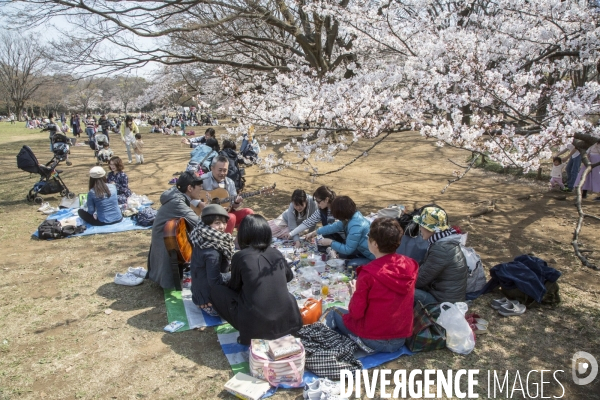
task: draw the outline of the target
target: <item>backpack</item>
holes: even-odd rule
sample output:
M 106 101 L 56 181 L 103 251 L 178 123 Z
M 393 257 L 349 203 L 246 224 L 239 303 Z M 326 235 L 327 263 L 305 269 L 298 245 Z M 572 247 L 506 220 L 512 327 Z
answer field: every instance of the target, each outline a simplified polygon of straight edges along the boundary
M 47 219 L 41 223 L 38 228 L 38 235 L 39 239 L 57 239 L 63 237 L 62 229 L 62 225 L 60 223 L 57 219 Z
M 245 187 L 245 169 L 240 167 L 240 163 L 236 152 L 230 149 L 227 149 L 220 152 L 219 155 L 227 158 L 229 162 L 227 177 L 231 179 L 234 182 L 236 190 L 239 192 Z
M 136 221 L 137 225 L 148 227 L 153 225 L 155 219 L 157 214 L 157 211 L 150 207 L 146 207 L 139 210 L 136 216 Z
M 67 237 L 72 235 L 75 234 L 84 232 L 86 230 L 86 226 L 82 225 L 80 226 L 70 225 L 66 225 L 62 227 L 62 233 L 63 237 Z

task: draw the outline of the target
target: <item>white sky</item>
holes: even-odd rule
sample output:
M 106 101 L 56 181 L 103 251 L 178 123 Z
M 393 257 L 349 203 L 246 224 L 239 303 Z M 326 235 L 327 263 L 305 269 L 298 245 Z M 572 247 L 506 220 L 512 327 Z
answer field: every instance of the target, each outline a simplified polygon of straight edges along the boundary
M 21 28 L 18 30 L 14 30 L 19 34 L 29 34 L 33 33 L 35 37 L 39 39 L 42 43 L 47 43 L 53 40 L 59 39 L 61 35 L 60 31 L 45 25 L 28 30 Z M 60 30 L 67 31 L 78 28 L 78 25 L 70 23 L 65 17 L 54 17 L 50 23 L 60 28 Z M 133 72 L 134 75 L 145 77 L 148 77 L 160 66 L 155 63 L 150 63 L 145 66 L 140 68 Z M 136 37 L 135 42 L 139 48 L 148 48 L 156 46 L 154 38 L 148 38 Z M 11 26 L 5 19 L 0 19 L 0 28 L 4 26 Z M 121 48 L 123 52 L 131 50 L 127 49 Z M 111 47 L 114 51 L 115 47 Z M 128 53 L 122 53 L 126 55 Z

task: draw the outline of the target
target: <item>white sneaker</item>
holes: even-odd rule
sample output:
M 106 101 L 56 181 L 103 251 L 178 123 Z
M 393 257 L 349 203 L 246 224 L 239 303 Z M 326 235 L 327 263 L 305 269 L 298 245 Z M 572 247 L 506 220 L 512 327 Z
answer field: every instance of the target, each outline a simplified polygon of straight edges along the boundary
M 134 286 L 138 285 L 142 283 L 144 279 L 136 276 L 128 272 L 124 274 L 118 273 L 115 275 L 115 279 L 114 280 L 115 284 L 130 286 Z
M 49 208 L 51 208 L 50 204 L 48 202 L 44 202 L 41 206 L 42 207 L 39 207 L 37 211 L 41 212 Z
M 321 391 L 320 389 L 321 379 L 317 379 L 311 383 L 305 385 L 303 392 L 303 399 L 306 400 L 320 400 L 321 398 Z
M 43 210 L 42 209 L 42 213 L 46 215 L 50 215 L 58 211 L 60 209 L 49 206 L 49 207 Z
M 148 271 L 142 267 L 138 267 L 134 268 L 133 267 L 129 267 L 128 269 L 128 273 L 135 275 L 137 277 L 145 279 L 147 275 Z
M 311 383 L 304 386 L 303 397 L 306 400 L 338 400 L 345 399 L 339 396 L 340 392 L 339 384 L 330 380 L 326 378 L 319 378 Z

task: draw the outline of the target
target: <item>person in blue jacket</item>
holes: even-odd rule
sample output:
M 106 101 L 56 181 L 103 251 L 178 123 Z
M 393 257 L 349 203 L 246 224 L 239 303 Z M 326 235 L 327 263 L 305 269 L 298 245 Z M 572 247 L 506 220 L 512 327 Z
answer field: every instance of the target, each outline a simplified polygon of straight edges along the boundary
M 113 184 L 107 184 L 105 169 L 99 165 L 90 169 L 89 190 L 87 200 L 87 211 L 83 209 L 78 209 L 78 214 L 81 219 L 90 224 L 96 226 L 110 225 L 120 222 L 123 217 L 118 202 L 117 187 Z
M 317 235 L 327 235 L 344 232 L 345 236 L 345 242 L 342 242 L 327 238 L 320 239 L 317 244 L 321 246 L 329 246 L 339 254 L 341 258 L 346 258 L 348 266 L 358 266 L 366 264 L 376 258 L 368 249 L 368 235 L 370 227 L 369 221 L 357 210 L 356 205 L 350 197 L 346 196 L 340 196 L 335 198 L 331 204 L 331 212 L 333 216 L 337 221 L 331 224 L 321 227 L 315 232 L 307 234 L 307 239 Z
M 187 170 L 190 171 L 197 172 L 201 169 L 205 172 L 209 172 L 213 158 L 218 155 L 220 148 L 217 140 L 213 138 L 209 138 L 205 144 L 198 145 L 190 154 L 190 160 L 188 164 Z

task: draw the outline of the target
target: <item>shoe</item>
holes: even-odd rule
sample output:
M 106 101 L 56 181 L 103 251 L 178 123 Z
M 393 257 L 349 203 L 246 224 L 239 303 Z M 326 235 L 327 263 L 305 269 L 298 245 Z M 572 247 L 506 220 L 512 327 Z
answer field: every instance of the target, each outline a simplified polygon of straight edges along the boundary
M 52 207 L 48 207 L 41 212 L 46 215 L 50 215 L 60 210 L 57 208 Z
M 219 317 L 219 315 L 217 311 L 211 306 L 207 306 L 205 307 L 200 309 L 207 314 L 214 317 Z
M 169 183 L 169 184 L 173 185 L 177 183 L 177 178 L 174 178 L 170 180 Z
M 135 286 L 141 284 L 144 280 L 144 278 L 141 278 L 132 274 L 128 272 L 124 274 L 118 273 L 115 276 L 114 283 L 116 284 L 128 286 Z
M 498 310 L 499 314 L 503 316 L 515 316 L 522 315 L 526 310 L 526 306 L 521 304 L 516 304 L 511 302 L 507 305 L 505 305 L 501 306 Z
M 71 161 L 67 161 L 66 164 L 68 166 L 72 166 L 72 162 Z
M 595 198 L 594 197 L 593 201 L 598 201 L 596 202 L 600 201 L 600 196 Z
M 303 394 L 303 399 L 306 400 L 320 400 L 321 398 L 321 391 L 320 389 L 321 379 L 318 379 L 314 381 L 305 385 L 304 387 Z
M 132 274 L 138 277 L 143 278 L 145 279 L 148 273 L 148 271 L 142 267 L 138 267 L 132 268 L 134 267 L 129 267 L 128 269 L 128 273 Z
M 501 299 L 496 299 L 494 300 L 490 303 L 491 307 L 495 309 L 496 310 L 500 309 L 502 306 L 507 305 L 511 303 L 516 305 L 521 304 L 517 301 L 510 300 L 505 297 Z
M 128 164 L 131 164 L 132 162 L 132 160 L 128 160 Z
M 338 384 L 326 378 L 320 378 L 310 383 L 305 385 L 303 393 L 303 399 L 308 400 L 325 400 L 344 399 L 339 396 L 340 392 L 340 389 Z
M 572 190 L 565 187 L 560 190 L 563 192 L 572 192 Z
M 47 209 L 50 208 L 52 208 L 48 202 L 44 202 L 41 206 L 37 211 L 42 212 Z

